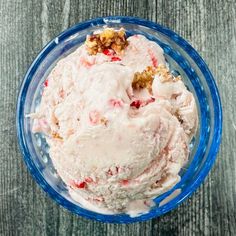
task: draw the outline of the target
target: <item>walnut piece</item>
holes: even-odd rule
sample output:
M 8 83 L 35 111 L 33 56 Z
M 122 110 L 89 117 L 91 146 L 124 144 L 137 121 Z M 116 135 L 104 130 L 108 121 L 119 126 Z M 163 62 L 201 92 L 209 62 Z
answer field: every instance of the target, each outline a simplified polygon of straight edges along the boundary
M 180 76 L 174 77 L 165 65 L 162 64 L 160 65 L 156 68 L 156 73 L 154 74 L 158 74 L 156 75 L 160 76 L 160 80 L 162 83 L 167 82 L 178 82 L 176 81 L 181 80 L 181 77 Z
M 104 117 L 103 116 L 100 120 L 101 124 L 105 125 L 106 127 L 108 123 L 108 121 L 109 120 Z
M 153 67 L 149 66 L 142 72 L 137 72 L 134 74 L 134 78 L 132 82 L 132 85 L 133 89 L 137 89 L 147 88 L 150 93 L 152 93 L 152 84 L 154 77 L 155 71 Z
M 166 66 L 161 64 L 157 68 L 151 67 L 153 66 L 148 66 L 144 71 L 135 73 L 134 76 L 132 83 L 132 88 L 137 90 L 145 88 L 147 88 L 150 94 L 152 94 L 152 85 L 155 75 L 157 75 L 159 76 L 162 83 L 167 82 L 175 82 L 182 79 L 181 78 L 180 76 L 176 77 L 173 76 Z
M 88 53 L 91 55 L 95 55 L 100 52 L 102 52 L 106 49 L 112 49 L 116 52 L 115 53 L 119 54 L 127 47 L 128 43 L 127 39 L 126 41 L 126 36 L 125 31 L 122 27 L 121 29 L 117 31 L 111 28 L 105 28 L 101 33 L 90 35 L 87 36 L 85 44 L 86 44 Z

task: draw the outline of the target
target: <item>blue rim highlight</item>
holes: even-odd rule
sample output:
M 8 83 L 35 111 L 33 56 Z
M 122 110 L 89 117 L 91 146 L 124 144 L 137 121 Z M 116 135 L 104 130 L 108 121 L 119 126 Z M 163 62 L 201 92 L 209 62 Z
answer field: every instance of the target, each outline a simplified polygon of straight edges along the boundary
M 111 216 L 96 213 L 86 210 L 67 200 L 56 192 L 45 180 L 31 159 L 31 156 L 25 140 L 23 128 L 24 124 L 24 104 L 28 88 L 32 77 L 43 60 L 57 45 L 54 39 L 46 45 L 33 62 L 27 72 L 22 82 L 18 97 L 16 121 L 17 135 L 21 151 L 25 162 L 32 175 L 40 186 L 59 204 L 71 211 L 81 216 L 87 217 L 87 218 L 104 222 L 117 223 L 129 223 L 143 221 L 162 215 L 175 208 L 188 197 L 192 194 L 203 181 L 210 170 L 216 158 L 216 155 L 218 151 L 221 139 L 222 131 L 222 108 L 218 90 L 212 75 L 204 61 L 192 46 L 181 37 L 169 29 L 153 22 L 138 18 L 130 17 L 115 16 L 111 17 L 99 18 L 87 21 L 76 25 L 64 31 L 57 37 L 59 41 L 62 41 L 81 30 L 88 28 L 91 24 L 96 25 L 104 25 L 108 22 L 120 21 L 117 23 L 126 23 L 145 26 L 161 33 L 169 37 L 190 56 L 199 68 L 204 76 L 210 91 L 213 103 L 214 115 L 214 125 L 217 129 L 214 128 L 213 138 L 207 158 L 206 162 L 194 182 L 190 185 L 188 189 L 184 191 L 174 199 L 169 202 L 165 205 L 156 209 L 151 210 L 148 214 L 142 215 L 138 217 L 132 218 L 127 215 L 109 215 Z

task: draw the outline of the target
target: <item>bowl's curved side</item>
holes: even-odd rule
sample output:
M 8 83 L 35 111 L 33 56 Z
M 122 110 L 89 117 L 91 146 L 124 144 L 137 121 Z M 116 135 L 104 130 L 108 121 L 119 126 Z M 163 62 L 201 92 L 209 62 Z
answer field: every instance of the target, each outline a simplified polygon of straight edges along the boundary
M 210 170 L 215 160 L 221 139 L 222 127 L 222 112 L 221 103 L 218 90 L 212 75 L 204 61 L 195 50 L 185 40 L 175 33 L 165 27 L 149 21 L 137 18 L 129 17 L 122 17 L 117 16 L 113 17 L 99 18 L 93 20 L 87 21 L 74 26 L 58 35 L 55 39 L 48 43 L 36 58 L 27 72 L 21 85 L 18 97 L 16 123 L 18 140 L 21 151 L 24 157 L 25 162 L 31 173 L 41 187 L 58 203 L 74 213 L 93 219 L 105 222 L 122 223 L 129 223 L 147 220 L 165 213 L 174 208 L 192 194 L 196 188 L 200 185 Z M 138 217 L 132 218 L 126 215 L 113 215 L 109 216 L 95 213 L 82 208 L 66 199 L 57 192 L 44 178 L 31 158 L 31 154 L 27 145 L 26 136 L 24 132 L 24 111 L 26 99 L 26 95 L 31 81 L 38 67 L 52 50 L 62 41 L 66 40 L 82 30 L 92 26 L 100 26 L 114 24 L 120 24 L 123 23 L 127 23 L 146 27 L 162 33 L 171 39 L 189 55 L 195 63 L 203 75 L 205 79 L 210 92 L 213 105 L 214 121 L 213 135 L 206 162 L 197 177 L 188 189 L 189 190 L 184 191 L 164 206 L 153 209 L 147 214 Z

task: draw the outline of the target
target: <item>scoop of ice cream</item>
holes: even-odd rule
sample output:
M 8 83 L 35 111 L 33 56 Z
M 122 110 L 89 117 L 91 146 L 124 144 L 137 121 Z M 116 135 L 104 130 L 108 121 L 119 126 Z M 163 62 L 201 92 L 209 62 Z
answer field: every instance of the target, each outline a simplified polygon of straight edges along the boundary
M 189 135 L 189 139 L 191 139 L 195 133 L 197 128 L 198 120 L 197 109 L 194 97 L 192 93 L 187 90 L 182 80 L 179 80 L 173 83 L 172 81 L 162 82 L 160 76 L 156 76 L 153 82 L 152 87 L 153 93 L 156 98 L 166 99 L 166 100 L 170 101 L 181 124 L 185 132 Z
M 140 72 L 144 70 L 148 66 L 152 66 L 156 67 L 160 64 L 165 64 L 165 59 L 164 57 L 162 48 L 157 44 L 154 42 L 149 40 L 145 37 L 141 35 L 134 35 L 136 36 L 129 37 L 128 40 L 129 43 L 126 49 L 122 58 L 122 63 L 127 66 L 133 70 L 133 72 Z
M 89 55 L 84 44 L 73 53 L 58 62 L 46 81 L 40 105 L 36 112 L 30 115 L 34 118 L 34 132 L 44 132 L 47 136 L 47 141 L 50 146 L 50 156 L 54 165 L 63 181 L 67 184 L 75 200 L 84 199 L 93 205 L 116 212 L 121 211 L 125 212 L 138 201 L 148 205 L 148 200 L 168 190 L 180 180 L 178 173 L 180 169 L 187 161 L 189 152 L 188 145 L 197 128 L 197 112 L 194 97 L 186 88 L 181 80 L 162 82 L 160 76 L 156 75 L 153 80 L 151 93 L 144 88 L 136 89 L 132 87 L 134 73 L 143 71 L 147 66 L 154 67 L 153 71 L 161 64 L 165 64 L 162 48 L 139 34 L 128 38 L 128 44 L 123 53 L 117 54 L 112 50 L 108 49 L 93 55 Z

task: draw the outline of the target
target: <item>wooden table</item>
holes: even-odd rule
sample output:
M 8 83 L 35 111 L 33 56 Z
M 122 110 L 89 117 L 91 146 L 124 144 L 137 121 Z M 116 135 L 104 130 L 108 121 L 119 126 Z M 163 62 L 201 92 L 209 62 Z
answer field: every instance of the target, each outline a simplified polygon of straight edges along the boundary
M 113 1 L 99 0 L 95 1 L 89 0 L 78 1 L 74 0 L 5 0 L 0 0 L 0 125 L 0 235 L 99 235 L 198 235 L 236 235 L 236 118 L 236 84 L 236 0 L 191 0 L 171 0 L 167 1 L 157 0 L 131 0 Z M 63 30 L 79 22 L 100 16 L 108 15 L 126 15 L 142 17 L 164 25 L 172 29 L 190 42 L 204 58 L 216 79 L 221 95 L 224 113 L 223 139 L 216 163 L 205 181 L 193 196 L 176 209 L 162 217 L 145 222 L 127 225 L 107 224 L 92 221 L 72 214 L 58 205 L 45 194 L 32 178 L 25 166 L 17 144 L 15 124 L 15 111 L 17 95 L 21 81 L 29 65 L 45 44 Z

